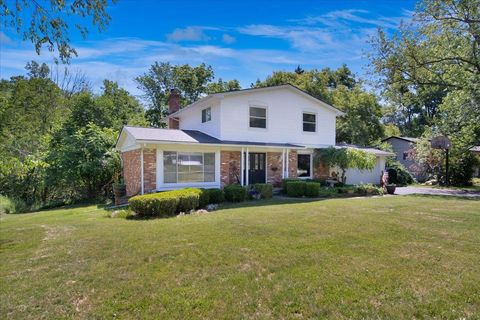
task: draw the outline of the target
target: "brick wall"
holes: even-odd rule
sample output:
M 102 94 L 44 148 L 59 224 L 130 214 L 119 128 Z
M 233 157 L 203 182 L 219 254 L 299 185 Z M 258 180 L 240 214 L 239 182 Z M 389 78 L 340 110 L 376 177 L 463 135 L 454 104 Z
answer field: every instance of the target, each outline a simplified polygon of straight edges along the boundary
M 124 181 L 126 185 L 126 196 L 132 196 L 140 193 L 141 189 L 140 164 L 140 150 L 133 150 L 131 151 L 127 151 L 122 153 L 123 175 Z
M 329 176 L 329 167 L 326 165 L 322 163 L 323 164 L 318 164 L 316 167 L 314 162 L 313 174 L 313 177 L 317 179 L 327 179 Z
M 220 158 L 221 165 L 220 170 L 220 178 L 222 187 L 230 184 L 239 183 L 240 177 L 240 173 L 241 151 L 221 151 Z
M 288 155 L 289 160 L 288 167 L 289 174 L 289 178 L 296 178 L 297 176 L 297 152 L 295 151 L 289 151 L 289 157 Z
M 273 184 L 275 186 L 281 186 L 282 180 L 282 153 L 280 152 L 268 152 L 267 155 L 266 159 L 267 163 L 267 183 Z
M 132 150 L 121 153 L 123 165 L 123 176 L 126 187 L 126 192 L 127 196 L 133 196 L 141 193 L 141 150 Z M 144 149 L 144 191 L 147 192 L 156 189 L 156 149 Z
M 156 189 L 156 149 L 144 149 L 144 192 L 146 193 L 152 191 Z

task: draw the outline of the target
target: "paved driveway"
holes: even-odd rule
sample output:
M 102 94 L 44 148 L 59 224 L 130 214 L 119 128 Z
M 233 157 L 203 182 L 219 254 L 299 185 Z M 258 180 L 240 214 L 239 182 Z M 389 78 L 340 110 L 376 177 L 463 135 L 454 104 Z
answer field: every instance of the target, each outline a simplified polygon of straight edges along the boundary
M 470 191 L 451 189 L 430 188 L 428 187 L 412 187 L 408 186 L 406 187 L 397 187 L 394 194 L 403 195 L 415 194 L 438 195 L 456 196 L 469 197 L 480 197 L 480 191 Z

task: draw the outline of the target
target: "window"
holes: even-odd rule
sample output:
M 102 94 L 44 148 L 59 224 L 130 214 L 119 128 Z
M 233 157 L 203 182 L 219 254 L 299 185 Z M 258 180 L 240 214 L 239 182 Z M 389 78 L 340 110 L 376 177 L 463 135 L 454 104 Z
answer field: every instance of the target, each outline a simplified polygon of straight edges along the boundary
M 306 132 L 316 132 L 316 114 L 310 113 L 303 113 L 303 131 Z
M 187 152 L 178 152 L 166 151 L 163 153 L 164 157 L 164 183 L 178 183 L 201 182 L 215 182 L 215 153 Z
M 309 154 L 298 154 L 297 159 L 297 176 L 301 178 L 304 177 L 311 177 L 311 155 Z
M 250 107 L 249 116 L 250 114 L 249 124 L 251 128 L 266 128 L 266 108 L 254 107 Z
M 408 158 L 409 153 L 407 152 L 403 152 L 403 160 L 407 160 Z
M 211 108 L 209 107 L 207 108 L 202 110 L 202 123 L 204 123 L 210 121 L 211 121 Z

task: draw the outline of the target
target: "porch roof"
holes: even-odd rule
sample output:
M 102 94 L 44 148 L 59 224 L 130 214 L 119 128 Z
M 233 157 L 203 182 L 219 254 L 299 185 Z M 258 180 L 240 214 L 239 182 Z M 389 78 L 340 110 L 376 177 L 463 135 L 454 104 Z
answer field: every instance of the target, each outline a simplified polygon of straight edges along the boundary
M 234 146 L 250 146 L 265 147 L 288 148 L 304 148 L 304 146 L 287 143 L 258 142 L 242 141 L 221 140 L 204 133 L 200 131 L 194 130 L 168 129 L 136 127 L 126 126 L 121 130 L 128 132 L 137 142 L 156 143 L 196 144 Z

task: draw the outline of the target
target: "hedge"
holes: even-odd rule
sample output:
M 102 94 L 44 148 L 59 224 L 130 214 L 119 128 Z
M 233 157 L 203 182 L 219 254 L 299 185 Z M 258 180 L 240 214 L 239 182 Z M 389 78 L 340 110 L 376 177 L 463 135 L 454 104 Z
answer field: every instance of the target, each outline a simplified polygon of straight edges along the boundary
M 320 193 L 320 183 L 316 182 L 306 182 L 305 187 L 305 196 L 308 197 L 319 197 Z
M 212 189 L 206 189 L 204 190 L 207 195 L 208 193 L 208 199 L 209 197 L 208 204 L 216 204 L 223 203 L 225 199 L 225 195 L 223 190 L 222 189 L 214 188 Z
M 178 201 L 179 203 L 178 195 L 171 192 L 164 192 L 152 194 L 135 196 L 129 199 L 128 203 L 131 209 L 135 212 L 141 216 L 162 216 L 162 217 L 174 215 L 177 211 Z
M 251 188 L 260 194 L 262 199 L 267 199 L 272 198 L 273 194 L 273 185 L 269 184 L 262 184 L 258 183 L 260 184 L 254 184 Z
M 282 188 L 285 193 L 287 188 L 287 184 L 288 182 L 301 181 L 306 181 L 298 178 L 284 178 L 286 179 L 282 179 Z
M 233 184 L 234 185 L 229 185 L 224 188 L 225 198 L 227 201 L 234 202 L 240 202 L 245 200 L 247 195 L 246 189 L 243 187 L 239 185 Z
M 303 197 L 305 194 L 306 182 L 301 180 L 293 180 L 289 181 L 286 181 L 286 194 L 290 197 Z

